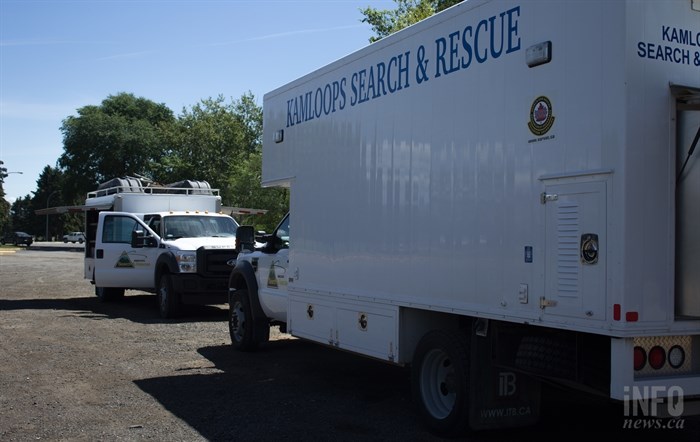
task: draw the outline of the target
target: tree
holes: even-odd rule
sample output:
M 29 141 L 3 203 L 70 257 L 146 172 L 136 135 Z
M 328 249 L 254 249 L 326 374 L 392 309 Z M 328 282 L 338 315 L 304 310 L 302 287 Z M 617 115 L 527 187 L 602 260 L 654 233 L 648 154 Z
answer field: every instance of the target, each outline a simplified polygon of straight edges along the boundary
M 214 187 L 224 189 L 229 181 L 232 167 L 254 147 L 249 145 L 246 136 L 246 129 L 236 113 L 235 102 L 226 103 L 223 96 L 218 97 L 205 99 L 188 109 L 184 108 L 174 124 L 170 126 L 167 135 L 169 148 L 164 156 L 158 176 L 161 180 L 166 177 L 168 181 L 177 181 L 185 179 L 206 180 Z
M 37 182 L 37 188 L 32 199 L 32 206 L 36 209 L 46 208 L 50 205 L 52 207 L 69 204 L 70 199 L 64 194 L 64 174 L 60 169 L 51 167 L 47 165 L 41 173 Z M 71 231 L 84 231 L 84 218 L 79 214 L 67 214 L 60 215 L 36 216 L 33 220 L 31 230 L 37 236 L 49 236 L 44 240 L 48 240 L 54 237 L 59 237 L 64 233 Z
M 115 177 L 131 176 L 135 174 L 152 175 L 159 165 L 167 147 L 164 127 L 173 124 L 175 120 L 172 111 L 164 105 L 126 93 L 122 93 L 115 95 L 111 95 L 98 106 L 90 105 L 79 108 L 77 116 L 70 116 L 64 120 L 61 129 L 63 134 L 64 152 L 57 162 L 64 172 L 64 197 L 69 201 L 75 202 L 81 200 L 87 192 L 95 189 L 98 184 Z
M 231 199 L 225 200 L 226 205 L 269 210 L 265 215 L 257 215 L 241 220 L 245 223 L 255 224 L 258 229 L 271 232 L 289 209 L 289 194 L 285 188 L 261 188 L 261 178 L 262 154 L 260 150 L 252 153 L 243 161 L 236 164 L 232 171 L 235 178 L 232 182 L 229 194 Z
M 9 202 L 5 200 L 5 193 L 3 185 L 4 184 L 4 180 L 8 175 L 7 170 L 4 166 L 3 168 L 4 162 L 0 160 L 0 236 L 11 229 L 10 218 L 10 206 Z
M 393 10 L 379 10 L 369 7 L 360 10 L 364 17 L 361 22 L 370 24 L 376 35 L 370 38 L 370 43 L 375 42 L 406 27 L 414 24 L 428 17 L 449 7 L 461 2 L 463 0 L 394 0 L 398 7 Z
M 261 189 L 262 116 L 262 108 L 256 104 L 254 95 L 246 92 L 240 99 L 227 101 L 223 96 L 205 99 L 188 109 L 184 109 L 170 129 L 168 136 L 170 148 L 163 160 L 163 169 L 158 175 L 162 177 L 169 177 L 169 182 L 186 179 L 207 180 L 213 187 L 221 189 L 222 199 L 225 205 L 256 208 L 269 210 L 267 215 L 250 219 L 260 228 L 270 229 L 282 216 L 288 208 L 286 193 L 278 189 Z
M 4 234 L 4 232 L 11 230 L 10 217 L 10 210 L 11 206 L 5 198 L 5 194 L 1 181 L 0 184 L 0 235 Z
M 253 219 L 244 221 L 253 223 L 260 229 L 271 232 L 289 209 L 289 195 L 285 188 L 261 188 L 262 174 L 262 146 L 263 124 L 263 109 L 255 103 L 254 96 L 249 93 L 243 95 L 241 99 L 234 102 L 234 110 L 243 127 L 243 142 L 247 149 L 245 155 L 234 165 L 226 195 L 230 197 L 232 206 L 268 209 L 267 214 L 255 216 Z
M 32 204 L 32 198 L 29 194 L 24 197 L 20 197 L 15 200 L 11 206 L 11 220 L 12 230 L 17 231 L 24 231 L 31 234 L 36 234 L 32 228 L 33 222 L 36 218 Z

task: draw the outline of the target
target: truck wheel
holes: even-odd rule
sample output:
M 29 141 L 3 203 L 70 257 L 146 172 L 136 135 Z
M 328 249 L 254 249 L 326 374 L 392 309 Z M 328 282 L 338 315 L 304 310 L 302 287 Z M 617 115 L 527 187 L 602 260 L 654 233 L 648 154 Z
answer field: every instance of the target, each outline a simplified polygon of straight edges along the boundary
M 468 337 L 461 333 L 443 330 L 436 330 L 428 333 L 422 338 L 416 348 L 411 366 L 411 381 L 413 398 L 426 425 L 434 432 L 446 436 L 457 436 L 467 430 L 469 419 L 469 350 Z
M 95 287 L 95 293 L 101 302 L 109 302 L 121 299 L 124 295 L 125 290 L 123 288 L 103 287 Z
M 229 330 L 232 344 L 235 349 L 242 351 L 252 351 L 257 349 L 259 343 L 253 339 L 253 328 L 254 324 L 253 320 L 252 311 L 248 295 L 248 291 L 239 289 L 235 291 L 229 304 Z
M 179 314 L 180 306 L 179 299 L 173 288 L 171 275 L 165 271 L 160 277 L 157 289 L 157 297 L 160 316 L 165 319 L 175 317 Z

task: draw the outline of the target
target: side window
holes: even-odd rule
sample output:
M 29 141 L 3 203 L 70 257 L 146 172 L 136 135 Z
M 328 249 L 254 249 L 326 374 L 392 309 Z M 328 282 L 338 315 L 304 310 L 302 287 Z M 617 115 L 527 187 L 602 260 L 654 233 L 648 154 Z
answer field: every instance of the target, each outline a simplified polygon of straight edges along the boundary
M 162 232 L 160 230 L 161 223 L 161 219 L 160 215 L 145 215 L 144 220 L 151 229 L 160 236 L 162 236 Z
M 104 218 L 104 226 L 102 236 L 102 243 L 123 243 L 130 244 L 131 240 L 131 234 L 137 224 L 135 220 L 131 218 L 122 216 L 109 216 Z

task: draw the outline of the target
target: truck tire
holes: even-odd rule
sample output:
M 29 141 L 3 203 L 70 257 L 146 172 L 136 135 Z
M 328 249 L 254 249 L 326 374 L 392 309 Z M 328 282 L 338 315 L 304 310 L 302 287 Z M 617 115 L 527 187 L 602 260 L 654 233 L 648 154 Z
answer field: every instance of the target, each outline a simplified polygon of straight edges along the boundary
M 425 424 L 432 431 L 443 436 L 450 437 L 459 436 L 467 430 L 469 419 L 469 383 L 470 373 L 468 336 L 462 333 L 444 330 L 434 330 L 423 336 L 416 348 L 411 365 L 411 383 L 413 399 L 417 406 Z
M 111 302 L 123 298 L 125 290 L 123 288 L 105 287 L 99 287 L 95 286 L 95 293 L 98 298 L 101 302 Z
M 234 292 L 229 303 L 229 329 L 232 345 L 236 350 L 243 351 L 253 351 L 257 349 L 259 344 L 254 338 L 254 324 L 252 310 L 247 290 L 243 289 L 239 289 Z
M 157 298 L 160 317 L 166 319 L 176 317 L 180 312 L 180 300 L 173 288 L 172 277 L 169 273 L 165 272 L 160 275 L 157 291 Z

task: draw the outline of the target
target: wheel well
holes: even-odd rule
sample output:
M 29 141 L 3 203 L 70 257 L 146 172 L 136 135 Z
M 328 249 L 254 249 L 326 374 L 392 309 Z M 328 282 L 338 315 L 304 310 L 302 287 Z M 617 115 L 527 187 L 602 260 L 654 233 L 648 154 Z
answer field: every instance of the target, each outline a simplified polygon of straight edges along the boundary
M 464 323 L 465 319 L 457 315 L 446 313 L 410 308 L 402 308 L 400 311 L 400 321 L 405 324 L 411 324 L 411 327 L 401 327 L 399 340 L 400 346 L 399 352 L 400 358 L 399 363 L 410 364 L 413 359 L 413 355 L 416 347 L 421 338 L 427 333 L 433 330 L 439 329 L 454 330 L 469 330 L 469 323 Z
M 154 277 L 155 278 L 155 282 L 154 286 L 157 290 L 160 280 L 161 276 L 165 273 L 169 273 L 169 269 L 166 263 L 161 263 L 157 268 Z
M 245 279 L 242 274 L 238 273 L 232 273 L 229 282 L 229 287 L 232 288 L 239 289 L 243 289 L 247 288 L 247 284 Z

